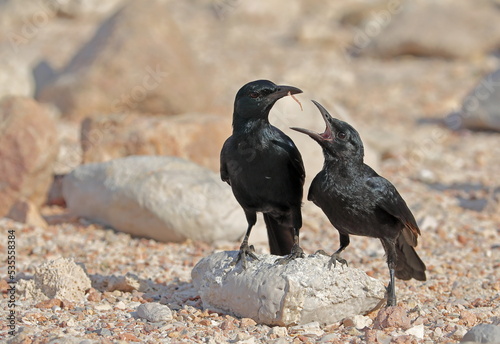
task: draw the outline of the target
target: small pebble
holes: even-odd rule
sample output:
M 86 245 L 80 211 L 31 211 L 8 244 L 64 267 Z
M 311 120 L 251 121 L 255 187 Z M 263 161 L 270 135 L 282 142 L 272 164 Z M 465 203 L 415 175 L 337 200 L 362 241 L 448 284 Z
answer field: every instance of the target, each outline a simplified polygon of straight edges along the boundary
M 102 303 L 94 306 L 94 309 L 98 311 L 107 311 L 112 309 L 112 306 L 108 303 Z
M 283 337 L 288 335 L 288 331 L 286 327 L 274 326 L 276 327 L 272 327 L 270 331 L 269 330 L 268 335 L 274 335 L 277 337 Z
M 157 303 L 146 303 L 140 305 L 137 309 L 137 316 L 141 318 L 145 319 L 151 322 L 155 322 L 166 321 L 172 320 L 172 312 L 168 306 Z
M 424 337 L 424 326 L 425 325 L 422 324 L 412 327 L 405 331 L 406 334 L 415 336 L 415 337 L 419 339 L 423 339 Z

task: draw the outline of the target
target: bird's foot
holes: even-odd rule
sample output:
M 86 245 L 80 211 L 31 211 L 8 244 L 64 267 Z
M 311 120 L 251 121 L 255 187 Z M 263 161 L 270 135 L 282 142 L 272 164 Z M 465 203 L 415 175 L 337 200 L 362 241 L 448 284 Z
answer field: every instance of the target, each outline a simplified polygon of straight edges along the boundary
M 348 264 L 346 260 L 342 258 L 341 258 L 339 254 L 335 253 L 331 255 L 327 254 L 324 250 L 319 250 L 315 252 L 315 254 L 319 254 L 329 256 L 331 257 L 328 266 L 329 264 L 329 268 L 331 268 L 332 264 L 335 268 L 338 261 L 342 266 L 344 265 L 348 266 Z
M 333 255 L 332 253 L 329 263 L 329 268 L 331 268 L 332 264 L 335 268 L 338 261 L 342 266 L 348 266 L 348 264 L 346 260 L 342 258 L 338 254 L 334 253 Z
M 247 269 L 247 257 L 249 257 L 253 259 L 254 260 L 259 260 L 257 256 L 254 254 L 255 250 L 253 245 L 249 245 L 245 243 L 243 243 L 240 247 L 239 253 L 238 254 L 237 259 L 232 261 L 231 266 L 235 266 L 240 260 L 242 263 L 243 269 Z
M 318 255 L 318 254 L 326 256 L 330 256 L 329 254 L 324 251 L 325 250 L 319 249 L 321 250 L 317 250 L 314 254 L 314 255 Z
M 385 307 L 387 308 L 388 307 L 397 306 L 397 303 L 396 298 L 390 298 L 390 296 L 387 300 L 387 303 Z
M 390 284 L 386 287 L 387 297 L 387 302 L 386 307 L 390 307 L 398 305 L 397 304 L 397 302 L 396 295 L 394 287 L 392 283 L 388 283 Z
M 292 248 L 291 253 L 288 255 L 282 258 L 277 259 L 276 262 L 278 264 L 286 264 L 293 260 L 297 258 L 304 258 L 304 253 L 302 249 L 299 245 L 295 244 Z

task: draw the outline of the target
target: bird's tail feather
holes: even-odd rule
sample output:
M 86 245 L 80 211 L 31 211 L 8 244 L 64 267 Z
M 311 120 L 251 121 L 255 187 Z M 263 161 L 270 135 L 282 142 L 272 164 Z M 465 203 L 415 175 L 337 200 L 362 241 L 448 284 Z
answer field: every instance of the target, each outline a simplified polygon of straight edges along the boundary
M 269 214 L 263 214 L 266 225 L 270 250 L 271 254 L 276 255 L 284 256 L 290 254 L 294 243 L 294 230 L 292 227 L 284 225 L 280 223 L 273 217 Z
M 404 280 L 408 280 L 412 278 L 421 281 L 426 281 L 426 276 L 425 272 L 427 268 L 418 255 L 413 247 L 409 244 L 407 242 L 403 236 L 400 236 L 397 241 L 396 245 L 398 258 L 397 259 L 397 265 L 395 270 L 395 274 L 397 278 Z

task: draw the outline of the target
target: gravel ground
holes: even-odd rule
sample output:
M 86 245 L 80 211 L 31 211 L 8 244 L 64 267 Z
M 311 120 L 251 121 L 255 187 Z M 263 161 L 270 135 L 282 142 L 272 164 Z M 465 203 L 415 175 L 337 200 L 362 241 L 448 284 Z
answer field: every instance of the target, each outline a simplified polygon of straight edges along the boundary
M 36 228 L 1 219 L 0 224 L 4 231 L 14 229 L 16 234 L 16 266 L 19 272 L 18 278 L 27 278 L 33 275 L 35 267 L 45 261 L 61 257 L 74 257 L 76 261 L 84 264 L 94 286 L 83 303 L 38 302 L 20 299 L 16 303 L 17 326 L 22 333 L 15 339 L 20 343 L 47 343 L 51 338 L 73 336 L 81 339 L 66 338 L 65 343 L 79 342 L 85 339 L 101 343 L 122 342 L 190 342 L 213 343 L 228 342 L 251 343 L 302 343 L 315 342 L 352 343 L 376 342 L 385 343 L 451 343 L 459 341 L 468 329 L 479 323 L 500 323 L 500 254 L 498 197 L 487 190 L 441 190 L 436 187 L 430 187 L 425 178 L 446 171 L 409 172 L 410 179 L 403 180 L 404 167 L 394 162 L 386 164 L 386 175 L 397 184 L 415 213 L 423 233 L 418 250 L 428 269 L 428 282 L 397 281 L 398 302 L 411 321 L 411 329 L 423 324 L 423 338 L 406 333 L 406 329 L 396 322 L 383 329 L 374 329 L 373 325 L 361 330 L 339 323 L 320 327 L 316 325 L 282 328 L 259 325 L 250 319 L 241 319 L 204 310 L 190 282 L 190 271 L 200 258 L 213 252 L 214 247 L 198 242 L 186 242 L 179 244 L 168 244 L 137 238 L 79 220 L 50 225 L 48 229 Z M 344 255 L 351 265 L 363 269 L 371 276 L 386 281 L 388 275 L 381 245 L 377 240 L 354 237 Z M 304 208 L 303 248 L 310 254 L 320 247 L 332 251 L 338 246 L 338 234 L 313 206 L 306 204 Z M 173 321 L 153 323 L 138 318 L 135 312 L 140 304 L 153 301 L 168 305 L 173 311 Z M 482 152 L 487 157 L 500 156 L 492 143 L 498 139 L 491 134 L 460 135 L 448 132 L 452 145 L 467 146 L 473 153 L 476 141 L 491 142 L 481 147 L 492 147 Z M 111 277 L 128 275 L 136 279 L 141 287 L 121 287 L 109 292 L 99 281 Z M 488 206 L 480 212 L 462 208 L 457 197 L 473 199 L 489 198 Z M 2 281 L 1 311 L 7 310 L 7 285 Z M 239 243 L 228 243 L 215 249 L 237 249 Z M 62 209 L 46 207 L 44 214 L 59 214 Z M 7 325 L 2 318 L 1 336 L 7 336 Z M 378 315 L 375 311 L 367 316 L 373 320 Z M 1 267 L 1 275 L 6 276 L 6 267 Z M 450 173 L 450 182 L 455 181 Z
M 62 216 L 64 208 L 42 208 L 42 214 L 49 217 L 50 226 L 46 229 L 32 227 L 1 218 L 0 223 L 4 237 L 0 242 L 1 252 L 7 252 L 7 230 L 15 230 L 17 279 L 31 278 L 35 268 L 46 261 L 60 257 L 71 257 L 84 265 L 94 285 L 84 302 L 39 302 L 18 297 L 15 309 L 19 333 L 13 343 L 46 343 L 56 337 L 69 337 L 56 343 L 115 343 L 119 342 L 170 343 L 192 342 L 209 343 L 310 343 L 317 342 L 352 343 L 456 343 L 472 327 L 481 323 L 500 324 L 500 191 L 498 183 L 498 167 L 500 163 L 499 134 L 484 132 L 454 132 L 437 124 L 451 108 L 457 108 L 460 100 L 484 72 L 487 64 L 404 59 L 390 64 L 378 61 L 352 62 L 357 73 L 356 92 L 340 90 L 325 106 L 337 101 L 351 112 L 352 117 L 364 122 L 372 144 L 377 145 L 382 157 L 378 171 L 395 184 L 413 211 L 423 232 L 417 250 L 428 268 L 428 281 L 396 281 L 399 304 L 411 322 L 408 327 L 392 321 L 384 329 L 375 329 L 373 324 L 363 329 L 349 326 L 349 322 L 284 328 L 259 325 L 250 319 L 241 319 L 204 310 L 191 284 L 190 271 L 200 259 L 216 250 L 233 250 L 238 248 L 239 242 L 224 243 L 216 247 L 199 242 L 163 243 L 134 237 L 78 219 Z M 375 239 L 353 237 L 343 256 L 351 265 L 386 283 L 388 273 L 381 244 Z M 338 246 L 338 235 L 318 209 L 306 201 L 304 208 L 304 224 L 301 236 L 303 249 L 310 254 L 321 248 L 333 253 Z M 147 302 L 159 302 L 172 308 L 173 321 L 153 323 L 136 316 L 137 306 Z M 2 279 L 0 336 L 9 339 L 7 322 L 8 284 Z M 110 291 L 104 282 L 112 276 L 127 276 L 136 282 L 131 285 L 123 284 Z M 7 276 L 7 266 L 1 265 L 0 276 Z M 317 90 L 316 99 L 328 96 Z M 266 246 L 258 245 L 257 252 L 265 252 Z M 367 316 L 374 321 L 378 311 Z

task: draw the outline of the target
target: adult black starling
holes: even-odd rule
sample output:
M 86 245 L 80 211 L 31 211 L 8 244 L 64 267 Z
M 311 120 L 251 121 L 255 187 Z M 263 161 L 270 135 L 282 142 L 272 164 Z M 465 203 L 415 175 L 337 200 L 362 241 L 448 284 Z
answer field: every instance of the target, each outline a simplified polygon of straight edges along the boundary
M 247 256 L 257 259 L 253 252 L 253 247 L 248 245 L 248 238 L 256 221 L 256 213 L 262 211 L 266 225 L 271 254 L 285 256 L 290 256 L 280 259 L 279 263 L 284 263 L 292 259 L 303 256 L 303 252 L 299 245 L 299 231 L 302 225 L 301 208 L 305 172 L 301 156 L 293 141 L 280 130 L 269 123 L 268 116 L 271 109 L 277 100 L 287 95 L 302 93 L 300 89 L 289 86 L 277 85 L 267 80 L 256 80 L 245 85 L 236 93 L 233 117 L 233 133 L 224 143 L 221 153 L 221 178 L 230 185 L 235 197 L 244 210 L 248 223 L 248 227 L 236 261 L 242 260 L 245 268 Z
M 357 131 L 348 123 L 331 117 L 327 110 L 317 102 L 313 101 L 321 113 L 326 124 L 326 129 L 322 134 L 300 128 L 291 128 L 308 135 L 321 145 L 325 159 L 323 169 L 316 175 L 309 190 L 308 198 L 321 208 L 340 235 L 340 247 L 332 256 L 332 262 L 346 262 L 338 256 L 349 244 L 349 235 L 358 235 L 379 238 L 385 250 L 390 274 L 390 281 L 387 288 L 388 296 L 387 306 L 396 305 L 394 277 L 405 280 L 413 278 L 422 281 L 426 281 L 426 267 L 413 248 L 417 246 L 417 238 L 420 232 L 414 217 L 405 202 L 396 189 L 388 180 L 380 176 L 370 167 L 363 162 L 364 154 L 363 144 Z

